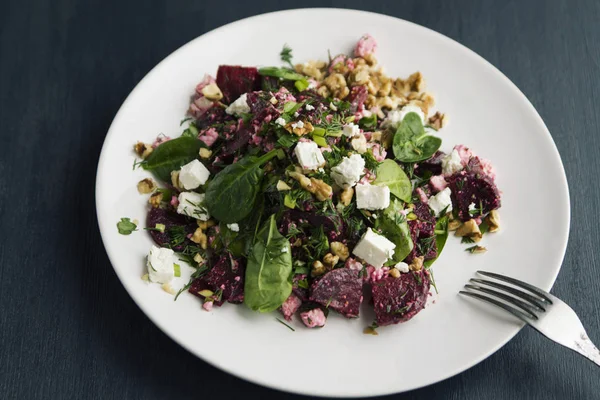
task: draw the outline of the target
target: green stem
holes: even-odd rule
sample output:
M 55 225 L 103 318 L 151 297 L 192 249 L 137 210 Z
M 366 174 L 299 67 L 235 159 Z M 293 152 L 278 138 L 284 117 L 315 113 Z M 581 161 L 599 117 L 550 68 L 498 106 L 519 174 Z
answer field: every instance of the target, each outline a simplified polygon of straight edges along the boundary
M 258 159 L 256 162 L 257 165 L 262 165 L 267 162 L 273 158 L 277 156 L 277 149 L 273 149 Z

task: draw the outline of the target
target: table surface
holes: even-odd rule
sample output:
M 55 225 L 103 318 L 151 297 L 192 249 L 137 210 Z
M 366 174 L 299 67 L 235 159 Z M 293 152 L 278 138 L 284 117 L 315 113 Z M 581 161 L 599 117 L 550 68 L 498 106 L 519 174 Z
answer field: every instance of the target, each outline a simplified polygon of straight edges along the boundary
M 186 42 L 216 27 L 252 15 L 300 5 L 278 1 L 133 1 L 33 0 L 26 2 L 0 0 L 0 123 L 1 129 L 0 186 L 0 399 L 74 398 L 144 398 L 261 398 L 284 399 L 301 397 L 263 388 L 233 377 L 197 359 L 169 339 L 142 314 L 119 283 L 101 243 L 94 206 L 95 172 L 101 145 L 114 115 L 130 91 L 155 64 Z M 564 266 L 552 291 L 577 310 L 593 341 L 600 342 L 600 279 L 594 267 L 598 264 L 598 230 L 600 141 L 598 119 L 600 91 L 600 1 L 438 1 L 417 0 L 369 3 L 368 10 L 400 17 L 431 28 L 466 45 L 499 68 L 525 93 L 544 119 L 558 147 L 565 166 L 571 192 L 572 228 Z M 459 375 L 429 387 L 389 397 L 400 399 L 600 399 L 598 368 L 577 355 L 549 341 L 531 329 L 524 329 L 506 346 L 480 364 Z M 307 1 L 301 5 L 365 8 L 365 1 Z M 523 232 L 524 239 L 535 232 Z

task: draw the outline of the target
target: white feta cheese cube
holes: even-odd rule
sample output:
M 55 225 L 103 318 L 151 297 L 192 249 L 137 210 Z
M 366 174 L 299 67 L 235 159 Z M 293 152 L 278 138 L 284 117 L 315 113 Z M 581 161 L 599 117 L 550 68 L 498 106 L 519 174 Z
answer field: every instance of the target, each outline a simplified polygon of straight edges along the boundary
M 409 271 L 409 265 L 406 263 L 404 262 L 400 262 L 394 265 L 394 268 L 403 273 L 408 273 Z
M 227 114 L 232 115 L 241 116 L 241 114 L 250 112 L 250 108 L 247 102 L 247 94 L 242 94 L 239 98 L 229 105 L 225 110 Z
M 351 137 L 355 136 L 359 134 L 360 134 L 360 130 L 359 126 L 354 124 L 355 123 L 349 123 L 345 125 L 344 124 L 342 132 L 344 136 Z
M 417 114 L 420 118 L 423 124 L 425 124 L 425 116 L 423 112 L 420 107 L 410 104 L 406 104 L 402 109 L 390 111 L 387 116 L 382 123 L 382 127 L 390 127 L 396 129 L 403 120 L 408 113 L 413 112 Z
M 239 225 L 237 223 L 233 223 L 231 224 L 227 224 L 228 229 L 229 229 L 233 232 L 239 232 Z
M 209 177 L 210 173 L 208 169 L 198 160 L 194 160 L 189 163 L 183 166 L 180 171 L 179 177 L 179 181 L 182 185 L 184 189 L 189 190 L 196 189 L 201 185 L 205 184 Z
M 358 154 L 353 154 L 349 157 L 343 157 L 342 161 L 336 166 L 331 169 L 331 176 L 339 187 L 345 188 L 352 187 L 356 185 L 364 171 L 365 165 L 364 159 Z
M 364 154 L 367 150 L 367 142 L 366 138 L 363 134 L 359 134 L 359 136 L 354 138 L 351 140 L 351 144 L 352 148 L 360 154 Z
M 452 175 L 457 172 L 462 171 L 463 167 L 460 156 L 457 150 L 453 150 L 451 153 L 442 158 L 442 171 L 444 176 L 448 176 Z
M 305 107 L 305 108 L 307 111 L 311 111 L 315 109 L 315 107 L 309 104 L 308 103 Z
M 450 188 L 446 188 L 434 196 L 429 198 L 428 204 L 430 208 L 434 211 L 436 218 L 445 208 L 447 212 L 452 211 L 451 190 Z
M 304 126 L 304 122 L 302 121 L 298 121 L 296 122 L 291 124 L 291 126 L 293 129 L 298 128 L 303 128 Z
M 150 281 L 163 284 L 168 283 L 173 279 L 175 273 L 174 266 L 175 257 L 173 250 L 165 248 L 160 248 L 156 246 L 152 246 L 147 258 L 147 262 L 148 276 Z
M 285 126 L 286 124 L 286 122 L 284 118 L 280 117 L 276 119 L 275 123 L 281 126 Z
M 368 228 L 366 232 L 354 248 L 352 253 L 377 269 L 381 268 L 385 262 L 393 256 L 396 245 L 383 236 L 373 232 L 371 228 Z
M 210 217 L 210 216 L 203 204 L 205 195 L 194 192 L 181 192 L 178 198 L 179 203 L 177 209 L 177 213 L 198 219 L 203 221 L 207 221 Z
M 387 208 L 390 203 L 390 189 L 386 186 L 380 186 L 366 184 L 358 184 L 356 187 L 356 200 L 358 209 L 375 210 L 379 210 Z
M 325 160 L 322 154 L 317 145 L 314 141 L 304 141 L 297 143 L 294 152 L 296 156 L 301 167 L 306 170 L 315 170 L 325 164 Z

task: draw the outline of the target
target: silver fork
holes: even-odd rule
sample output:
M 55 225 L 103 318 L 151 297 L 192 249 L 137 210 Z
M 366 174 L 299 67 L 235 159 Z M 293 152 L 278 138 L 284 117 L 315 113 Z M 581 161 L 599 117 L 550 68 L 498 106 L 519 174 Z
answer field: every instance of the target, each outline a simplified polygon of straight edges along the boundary
M 514 285 L 510 286 L 490 280 L 480 279 L 470 279 L 471 284 L 464 285 L 467 290 L 459 291 L 460 294 L 490 303 L 503 309 L 532 327 L 550 339 L 581 354 L 596 364 L 600 366 L 600 352 L 589 338 L 580 320 L 572 308 L 556 297 L 528 283 L 507 276 L 478 270 L 478 274 Z

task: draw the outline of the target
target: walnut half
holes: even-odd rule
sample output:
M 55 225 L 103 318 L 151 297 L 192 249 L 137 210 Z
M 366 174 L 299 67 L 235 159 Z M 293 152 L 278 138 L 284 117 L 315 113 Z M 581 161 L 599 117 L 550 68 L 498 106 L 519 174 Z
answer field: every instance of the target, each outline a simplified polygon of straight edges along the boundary
M 471 238 L 475 242 L 479 242 L 482 238 L 482 234 L 479 227 L 474 219 L 470 219 L 462 224 L 455 232 L 455 236 L 460 237 L 467 237 Z

